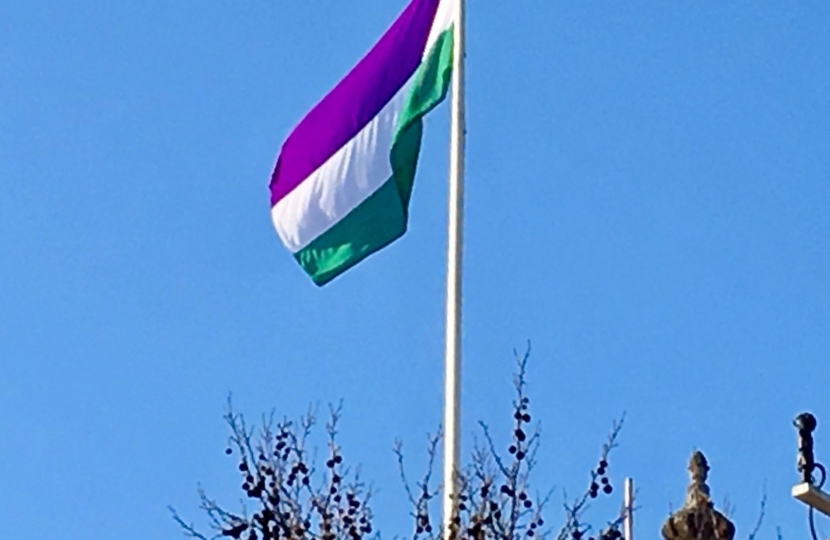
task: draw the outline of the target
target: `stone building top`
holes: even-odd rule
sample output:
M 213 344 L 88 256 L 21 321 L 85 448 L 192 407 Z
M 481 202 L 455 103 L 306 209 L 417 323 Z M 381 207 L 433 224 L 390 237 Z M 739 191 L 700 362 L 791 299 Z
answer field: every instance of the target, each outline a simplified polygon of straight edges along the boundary
M 696 450 L 691 457 L 688 469 L 690 474 L 690 485 L 688 486 L 684 505 L 680 510 L 674 513 L 667 519 L 662 528 L 662 535 L 665 540 L 734 540 L 735 528 L 732 522 L 721 513 L 715 509 L 710 497 L 710 491 L 707 481 L 710 468 L 704 454 Z

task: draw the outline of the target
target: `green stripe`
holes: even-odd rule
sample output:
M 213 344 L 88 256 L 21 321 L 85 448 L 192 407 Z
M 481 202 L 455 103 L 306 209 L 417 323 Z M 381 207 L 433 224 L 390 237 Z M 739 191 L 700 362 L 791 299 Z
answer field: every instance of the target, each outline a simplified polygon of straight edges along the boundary
M 423 116 L 436 107 L 445 97 L 450 86 L 453 61 L 453 42 L 454 32 L 452 26 L 442 33 L 417 71 L 415 82 L 399 119 L 399 126 L 391 151 L 391 160 L 394 177 L 399 189 L 404 211 L 408 216 L 408 205 L 412 190 L 417 162 L 417 150 L 414 155 L 408 149 L 412 144 L 419 149 L 423 128 Z
M 434 108 L 445 98 L 450 84 L 453 52 L 453 27 L 442 33 L 416 72 L 412 88 L 399 118 L 399 123 L 390 154 L 393 176 L 374 193 L 328 230 L 295 254 L 295 258 L 318 286 L 324 285 L 356 264 L 401 236 L 406 230 L 409 202 L 412 191 L 423 130 L 423 117 Z
M 322 286 L 365 258 L 400 237 L 406 231 L 406 219 L 402 209 L 397 188 L 392 180 L 388 180 L 382 186 L 335 225 L 293 256 L 311 277 L 315 284 Z

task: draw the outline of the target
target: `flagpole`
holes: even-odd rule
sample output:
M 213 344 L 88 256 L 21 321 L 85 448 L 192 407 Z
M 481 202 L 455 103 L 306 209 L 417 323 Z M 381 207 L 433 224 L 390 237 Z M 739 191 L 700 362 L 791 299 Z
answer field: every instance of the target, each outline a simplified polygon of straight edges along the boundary
M 624 520 L 623 525 L 624 531 L 623 540 L 634 540 L 633 529 L 634 493 L 633 482 L 633 478 L 626 478 L 624 482 Z
M 460 417 L 461 333 L 462 299 L 462 272 L 464 173 L 465 127 L 464 86 L 465 43 L 464 32 L 464 0 L 456 0 L 455 29 L 453 44 L 453 54 L 454 64 L 452 74 L 450 160 L 449 183 L 447 286 L 446 307 L 445 382 L 443 501 L 443 539 L 448 540 L 453 537 L 453 520 L 458 513 L 457 478 L 460 444 L 459 427 Z

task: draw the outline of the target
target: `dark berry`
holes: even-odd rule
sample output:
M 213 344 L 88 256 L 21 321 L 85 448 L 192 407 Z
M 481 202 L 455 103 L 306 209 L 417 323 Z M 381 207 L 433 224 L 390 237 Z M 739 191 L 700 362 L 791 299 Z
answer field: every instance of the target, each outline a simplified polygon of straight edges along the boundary
M 612 486 L 610 484 L 603 486 L 603 492 L 606 494 L 611 494 L 613 490 Z
M 230 448 L 226 448 L 225 450 L 225 454 L 227 455 L 231 455 L 232 453 L 232 449 Z

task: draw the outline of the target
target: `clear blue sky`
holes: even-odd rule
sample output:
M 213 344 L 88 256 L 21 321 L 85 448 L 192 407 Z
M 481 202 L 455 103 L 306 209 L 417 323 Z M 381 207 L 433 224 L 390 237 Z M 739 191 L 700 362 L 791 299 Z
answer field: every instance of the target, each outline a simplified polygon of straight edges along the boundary
M 197 483 L 231 505 L 238 498 L 238 477 L 223 451 L 227 433 L 220 417 L 228 392 L 251 418 L 270 410 L 297 416 L 310 404 L 344 400 L 343 444 L 378 489 L 374 507 L 386 538 L 411 529 L 391 450 L 395 437 L 404 439 L 413 472 L 421 468 L 426 434 L 440 423 L 442 401 L 443 299 L 448 112 L 446 104 L 429 117 L 407 236 L 323 289 L 316 289 L 282 247 L 270 223 L 267 183 L 278 148 L 290 129 L 375 41 L 403 7 L 406 0 L 204 2 L 27 0 L 0 4 L 0 527 L 2 538 L 143 540 L 180 537 L 165 508 L 169 503 L 195 519 Z M 830 3 L 823 1 L 520 1 L 469 3 L 468 150 L 463 405 L 466 450 L 481 418 L 506 436 L 513 350 L 532 338 L 531 390 L 535 415 L 543 421 L 544 439 L 536 485 L 581 490 L 612 419 L 628 410 L 628 421 L 610 471 L 616 482 L 631 474 L 641 489 L 638 534 L 653 539 L 670 506 L 682 504 L 687 458 L 698 446 L 712 463 L 711 483 L 715 500 L 732 499 L 740 538 L 750 533 L 765 482 L 769 496 L 765 538 L 779 525 L 788 540 L 806 536 L 805 510 L 787 495 L 796 478 L 793 416 L 807 408 L 819 416 L 818 457 L 830 461 L 830 285 L 830 136 Z M 553 506 L 548 522 L 558 523 L 562 513 Z

